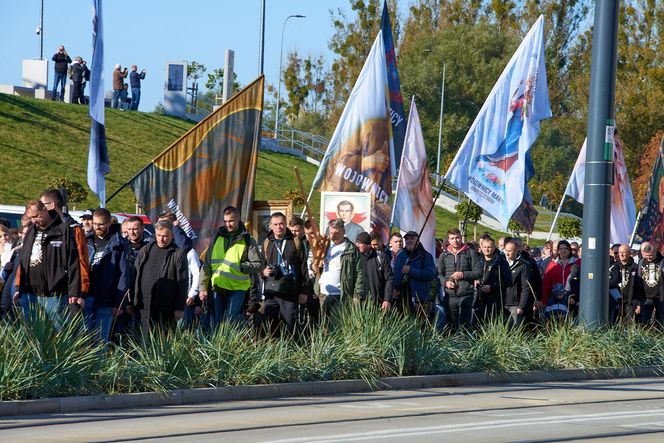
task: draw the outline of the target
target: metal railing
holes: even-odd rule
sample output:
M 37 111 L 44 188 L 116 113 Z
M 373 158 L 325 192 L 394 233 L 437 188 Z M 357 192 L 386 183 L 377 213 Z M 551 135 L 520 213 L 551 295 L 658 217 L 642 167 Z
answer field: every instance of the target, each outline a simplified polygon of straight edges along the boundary
M 321 161 L 330 142 L 327 138 L 314 134 L 298 130 L 287 125 L 280 125 L 276 138 L 273 130 L 264 128 L 262 136 L 275 139 L 278 144 L 284 147 L 296 150 L 300 152 L 305 156 L 318 161 Z

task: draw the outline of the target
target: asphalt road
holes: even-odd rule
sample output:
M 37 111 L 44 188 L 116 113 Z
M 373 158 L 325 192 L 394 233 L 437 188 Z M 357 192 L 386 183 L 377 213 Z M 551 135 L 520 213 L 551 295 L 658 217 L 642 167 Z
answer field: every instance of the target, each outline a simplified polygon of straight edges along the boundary
M 419 442 L 461 441 L 465 443 L 500 441 L 571 441 L 593 439 L 600 441 L 664 441 L 664 379 L 622 379 L 601 381 L 567 382 L 392 391 L 306 398 L 287 398 L 259 401 L 229 402 L 187 406 L 177 406 L 8 418 L 0 420 L 0 441 L 58 442 L 91 441 L 262 442 L 296 443 L 301 442 Z

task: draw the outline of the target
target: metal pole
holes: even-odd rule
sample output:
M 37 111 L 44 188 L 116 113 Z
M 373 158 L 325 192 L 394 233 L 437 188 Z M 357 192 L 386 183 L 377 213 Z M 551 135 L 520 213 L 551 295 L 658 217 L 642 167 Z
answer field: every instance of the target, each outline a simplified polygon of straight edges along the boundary
M 437 185 L 440 185 L 440 169 L 441 151 L 442 139 L 443 119 L 444 101 L 445 83 L 445 79 L 446 67 L 444 59 L 443 62 L 443 78 L 441 88 L 441 101 L 440 106 L 439 129 L 438 141 L 437 164 L 436 172 L 437 174 Z
M 265 32 L 265 0 L 261 0 L 260 17 L 260 26 L 259 49 L 259 76 L 264 74 L 264 54 Z
M 564 200 L 566 195 L 563 193 L 561 200 L 555 215 L 546 241 L 550 241 L 552 234 L 554 228 L 562 208 Z
M 637 213 L 637 217 L 635 223 L 634 228 L 631 234 L 629 243 L 630 249 L 633 246 L 636 234 L 638 227 L 639 224 L 643 215 L 643 214 L 642 210 Z
M 591 329 L 595 329 L 606 323 L 608 316 L 607 302 L 609 257 L 607 251 L 609 244 L 610 197 L 613 178 L 613 151 L 614 147 L 613 132 L 615 128 L 614 115 L 618 17 L 620 0 L 602 0 L 595 2 L 595 15 L 592 46 L 592 56 L 587 150 L 586 155 L 585 198 L 583 213 L 583 258 L 581 274 L 580 303 L 579 321 Z
M 40 60 L 43 60 L 43 49 L 44 21 L 44 0 L 41 0 L 40 22 Z
M 278 138 L 279 113 L 280 105 L 281 75 L 282 77 L 282 61 L 283 47 L 284 33 L 286 24 L 290 18 L 304 18 L 305 16 L 297 14 L 298 15 L 289 15 L 284 21 L 282 28 L 281 39 L 279 63 L 278 82 L 278 92 L 276 108 L 275 113 L 275 120 L 274 139 Z

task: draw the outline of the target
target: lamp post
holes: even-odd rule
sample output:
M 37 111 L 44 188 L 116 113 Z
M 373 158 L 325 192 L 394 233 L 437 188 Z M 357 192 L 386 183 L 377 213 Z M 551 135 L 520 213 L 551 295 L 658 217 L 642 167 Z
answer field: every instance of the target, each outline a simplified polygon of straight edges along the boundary
M 442 140 L 443 118 L 444 103 L 445 83 L 446 65 L 443 59 L 443 77 L 441 87 L 441 97 L 440 108 L 439 127 L 438 146 L 437 157 L 437 186 L 440 186 L 440 170 L 441 152 Z
M 290 18 L 304 18 L 307 16 L 297 14 L 295 15 L 289 15 L 284 21 L 282 28 L 281 38 L 280 55 L 280 59 L 278 77 L 278 89 L 277 102 L 275 112 L 275 121 L 274 138 L 277 140 L 278 136 L 279 114 L 280 102 L 281 78 L 282 70 L 282 63 L 283 45 L 284 33 L 286 24 Z

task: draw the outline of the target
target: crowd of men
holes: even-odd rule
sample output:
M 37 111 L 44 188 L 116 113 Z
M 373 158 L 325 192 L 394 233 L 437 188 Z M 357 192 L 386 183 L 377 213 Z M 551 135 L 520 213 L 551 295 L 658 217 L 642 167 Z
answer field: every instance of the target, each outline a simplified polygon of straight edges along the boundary
M 67 78 L 72 81 L 72 104 L 88 104 L 85 95 L 85 87 L 90 78 L 90 71 L 85 60 L 78 56 L 73 59 L 69 56 L 64 46 L 61 45 L 52 57 L 54 64 L 54 79 L 51 100 L 64 101 Z M 141 80 L 145 79 L 146 73 L 144 69 L 139 72 L 136 65 L 131 65 L 131 73 L 126 68 L 122 70 L 120 65 L 116 63 L 113 73 L 113 93 L 111 103 L 111 107 L 123 110 L 138 110 L 141 93 Z M 129 79 L 129 85 L 124 82 L 127 75 Z M 129 86 L 131 87 L 131 96 L 129 96 Z
M 290 219 L 278 211 L 270 216 L 268 235 L 260 246 L 248 232 L 236 207 L 225 208 L 222 224 L 199 258 L 173 212 L 163 213 L 154 225 L 154 236 L 148 235 L 142 217 L 134 216 L 119 224 L 107 209 L 87 210 L 78 222 L 63 212 L 63 199 L 59 190 L 49 189 L 27 204 L 18 234 L 0 223 L 0 247 L 3 315 L 22 315 L 30 319 L 42 308 L 57 328 L 78 312 L 83 316 L 86 327 L 107 343 L 117 334 L 134 334 L 154 327 L 173 328 L 178 324 L 207 333 L 224 321 L 238 322 L 249 321 L 258 333 L 289 334 L 325 320 L 343 303 L 372 303 L 381 308 L 419 317 L 439 330 L 466 331 L 496 317 L 517 326 L 559 318 L 575 318 L 578 314 L 581 246 L 564 240 L 546 243 L 543 248 L 531 248 L 519 238 L 500 237 L 497 242 L 486 233 L 477 243 L 464 243 L 459 229 L 449 229 L 446 240 L 439 240 L 435 258 L 420 244 L 418 232 L 393 233 L 385 246 L 379 233 L 358 232 L 353 242 L 347 237 L 345 222 L 340 218 L 330 221 L 322 233 L 313 220 Z M 612 246 L 608 298 L 611 322 L 663 323 L 664 319 L 664 285 L 662 257 L 653 245 L 645 242 L 635 257 L 628 244 Z

